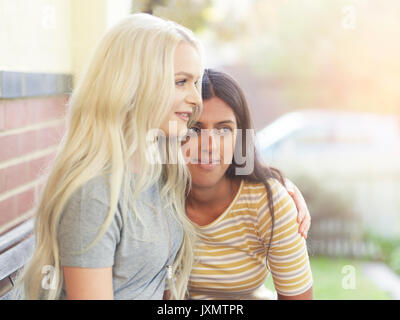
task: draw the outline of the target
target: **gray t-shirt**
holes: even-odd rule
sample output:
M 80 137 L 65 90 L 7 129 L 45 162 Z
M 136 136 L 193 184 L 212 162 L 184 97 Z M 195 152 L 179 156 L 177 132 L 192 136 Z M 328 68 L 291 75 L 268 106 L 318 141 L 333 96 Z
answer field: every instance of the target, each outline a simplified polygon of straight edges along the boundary
M 94 240 L 104 222 L 109 210 L 109 187 L 104 176 L 99 176 L 92 179 L 75 191 L 68 201 L 63 211 L 58 228 L 58 241 L 61 266 L 67 266 L 93 268 L 113 267 L 113 281 L 114 299 L 162 299 L 165 286 L 166 270 L 169 258 L 169 237 L 171 246 L 171 262 L 172 264 L 183 240 L 183 229 L 172 215 L 170 209 L 162 210 L 158 184 L 154 185 L 139 196 L 137 203 L 137 208 L 147 229 L 137 220 L 132 211 L 128 210 L 127 219 L 125 224 L 120 210 L 122 206 L 121 197 L 117 211 L 108 229 L 93 247 L 82 254 L 75 254 L 85 248 Z M 64 284 L 61 299 L 66 299 L 65 285 Z M 152 209 L 151 204 L 157 208 L 158 213 Z M 170 231 L 168 236 L 168 227 Z

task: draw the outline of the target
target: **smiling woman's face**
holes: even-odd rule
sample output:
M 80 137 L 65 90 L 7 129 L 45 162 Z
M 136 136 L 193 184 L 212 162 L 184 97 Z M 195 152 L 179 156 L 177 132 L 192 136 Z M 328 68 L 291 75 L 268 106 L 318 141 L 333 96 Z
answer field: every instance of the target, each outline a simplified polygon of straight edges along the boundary
M 183 152 L 189 159 L 188 167 L 191 173 L 193 185 L 205 187 L 215 185 L 224 176 L 232 161 L 236 137 L 237 122 L 234 112 L 224 101 L 217 97 L 203 101 L 203 109 L 200 119 L 189 128 L 189 137 L 183 147 Z
M 187 124 L 194 107 L 200 106 L 201 100 L 201 96 L 197 89 L 196 85 L 201 77 L 201 67 L 200 56 L 194 47 L 189 44 L 181 42 L 176 49 L 174 59 L 174 72 L 175 90 L 173 103 L 168 115 L 161 125 L 161 128 L 167 136 L 171 136 L 170 127 L 176 125 L 177 129 L 176 134 L 186 133 L 187 129 Z

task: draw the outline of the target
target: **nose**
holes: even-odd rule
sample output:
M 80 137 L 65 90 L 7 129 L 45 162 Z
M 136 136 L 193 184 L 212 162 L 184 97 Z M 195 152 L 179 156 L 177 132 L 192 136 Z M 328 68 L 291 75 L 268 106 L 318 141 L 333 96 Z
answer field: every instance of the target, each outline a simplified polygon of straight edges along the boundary
M 200 106 L 201 102 L 201 97 L 199 92 L 195 86 L 193 86 L 190 90 L 186 96 L 186 102 L 189 104 L 193 107 L 195 107 Z
M 218 150 L 218 136 L 215 136 L 214 130 L 210 129 L 203 129 L 202 131 L 201 138 L 201 142 L 200 148 L 202 156 L 202 158 L 207 158 L 208 161 L 208 157 L 215 158 L 211 155 L 215 155 Z

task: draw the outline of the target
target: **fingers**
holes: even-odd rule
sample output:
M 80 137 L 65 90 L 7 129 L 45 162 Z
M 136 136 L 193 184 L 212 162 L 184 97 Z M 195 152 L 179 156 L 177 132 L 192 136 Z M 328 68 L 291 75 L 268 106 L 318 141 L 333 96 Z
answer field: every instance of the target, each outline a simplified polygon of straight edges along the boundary
M 298 231 L 301 235 L 302 236 L 306 239 L 306 235 L 307 233 L 305 231 L 306 227 L 306 223 L 302 223 L 299 228 L 299 231 Z
M 300 225 L 298 231 L 306 240 L 309 229 L 311 225 L 311 217 L 309 212 L 304 198 L 301 193 L 298 189 L 290 180 L 286 179 L 286 188 L 289 194 L 294 201 L 298 212 L 297 217 L 297 221 Z
M 289 194 L 292 198 L 295 203 L 297 210 L 300 211 L 300 209 L 299 205 L 300 201 L 297 194 L 294 189 L 295 188 L 290 188 L 288 185 L 287 190 Z M 299 217 L 298 215 L 298 220 L 296 220 L 300 223 Z
M 300 224 L 298 230 L 298 231 L 304 238 L 304 232 L 306 225 L 306 221 L 305 223 L 304 219 L 299 219 L 300 215 L 300 214 L 299 212 L 298 219 L 298 223 Z
M 294 185 L 290 180 L 286 178 L 285 180 L 286 188 L 289 194 L 293 197 L 294 193 L 295 195 Z
M 305 212 L 303 211 L 305 210 L 298 209 L 297 221 L 300 225 L 301 224 L 303 223 L 306 216 Z
M 290 196 L 293 196 L 291 197 L 295 196 L 295 194 L 294 189 L 288 188 L 287 190 Z
M 306 215 L 304 215 L 304 219 L 302 219 L 302 220 L 299 227 L 298 231 L 306 240 L 308 232 L 311 225 L 311 217 Z

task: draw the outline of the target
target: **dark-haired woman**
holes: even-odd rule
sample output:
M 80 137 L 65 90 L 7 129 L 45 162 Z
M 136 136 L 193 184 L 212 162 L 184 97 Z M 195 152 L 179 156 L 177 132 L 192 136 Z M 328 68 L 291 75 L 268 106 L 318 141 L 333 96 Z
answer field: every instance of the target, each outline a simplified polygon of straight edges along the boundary
M 271 272 L 278 299 L 312 299 L 312 275 L 305 240 L 298 232 L 299 225 L 295 203 L 285 188 L 285 180 L 279 170 L 265 166 L 260 162 L 254 148 L 254 132 L 249 110 L 243 93 L 236 81 L 226 74 L 209 69 L 205 71 L 202 90 L 203 100 L 203 111 L 199 120 L 190 125 L 187 142 L 183 145 L 184 151 L 189 160 L 188 164 L 192 178 L 192 186 L 186 202 L 186 211 L 189 218 L 197 225 L 200 236 L 196 251 L 197 263 L 192 271 L 189 283 L 189 299 L 271 299 L 263 284 Z

